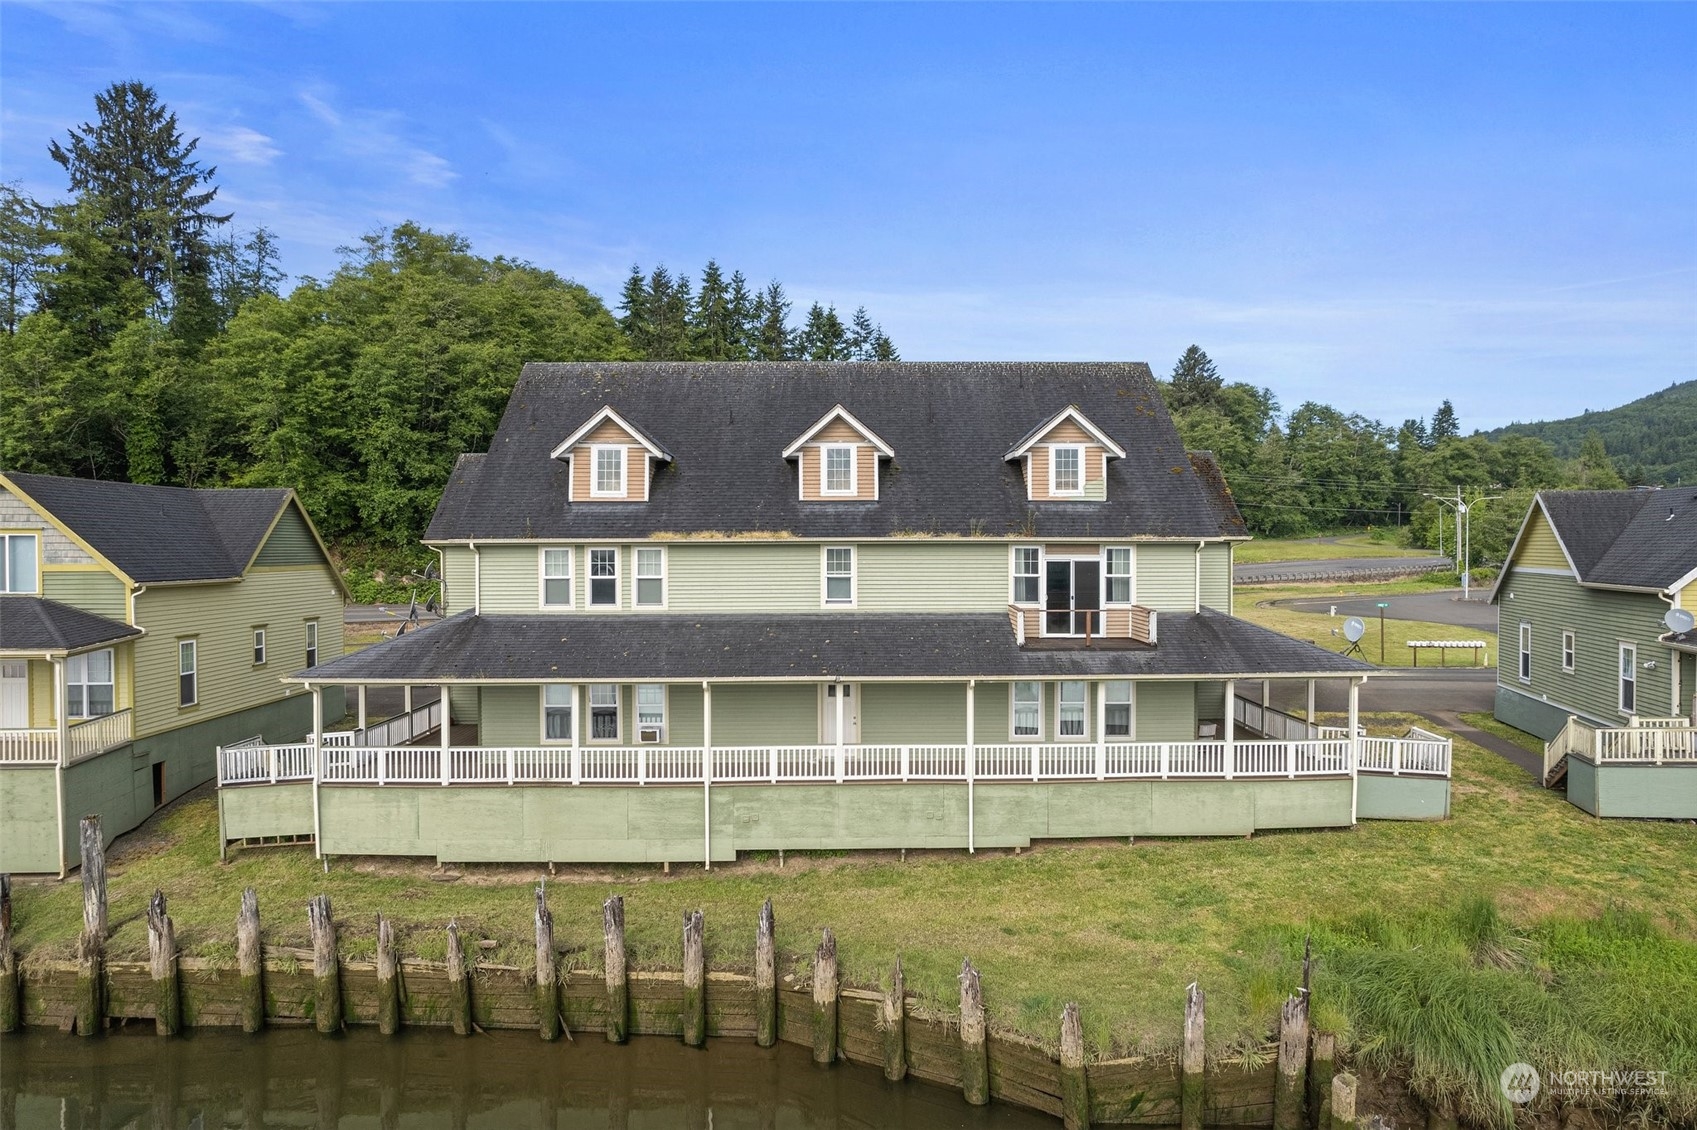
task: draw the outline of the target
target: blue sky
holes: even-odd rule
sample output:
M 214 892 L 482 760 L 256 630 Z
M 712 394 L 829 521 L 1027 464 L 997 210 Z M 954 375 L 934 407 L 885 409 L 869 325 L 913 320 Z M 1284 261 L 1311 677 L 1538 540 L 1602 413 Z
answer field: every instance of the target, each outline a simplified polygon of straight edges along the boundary
M 92 93 L 119 78 L 151 82 L 220 170 L 221 198 L 242 225 L 274 229 L 290 273 L 324 275 L 361 232 L 408 218 L 468 235 L 478 252 L 529 258 L 612 298 L 632 262 L 697 270 L 708 257 L 847 311 L 864 302 L 909 358 L 1145 359 L 1163 374 L 1187 344 L 1201 343 L 1229 378 L 1273 387 L 1287 409 L 1313 398 L 1395 423 L 1452 398 L 1466 428 L 1608 407 L 1697 375 L 1697 5 L 602 6 L 525 4 L 19 4 L 0 6 L 0 175 L 45 198 L 64 191 L 45 144 L 93 114 Z

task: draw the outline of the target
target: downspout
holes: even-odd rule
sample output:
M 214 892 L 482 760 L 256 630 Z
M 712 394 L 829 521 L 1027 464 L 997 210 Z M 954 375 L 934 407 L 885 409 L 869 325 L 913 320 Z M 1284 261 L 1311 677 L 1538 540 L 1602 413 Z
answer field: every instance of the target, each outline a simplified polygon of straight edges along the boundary
M 1683 691 L 1681 684 L 1681 672 L 1682 658 L 1679 651 L 1670 646 L 1666 648 L 1670 671 L 1670 704 L 1669 717 L 1681 717 L 1681 699 Z M 1669 594 L 1666 589 L 1657 593 L 1657 597 L 1669 605 L 1670 609 L 1680 608 L 1682 591 Z
M 704 870 L 711 870 L 711 808 L 710 789 L 712 765 L 712 713 L 711 684 L 703 679 L 703 744 L 702 755 L 704 822 Z
M 975 823 L 974 804 L 976 756 L 975 731 L 975 679 L 969 679 L 967 685 L 967 738 L 966 761 L 968 813 L 968 827 L 967 832 L 969 854 L 975 853 Z
M 67 874 L 65 844 L 65 807 L 63 775 L 67 757 L 68 732 L 67 705 L 67 693 L 64 656 L 52 660 L 54 672 L 55 698 L 55 722 L 57 730 L 57 754 L 54 765 L 57 850 L 59 861 L 59 877 L 62 881 Z
M 1197 545 L 1195 556 L 1194 599 L 1194 612 L 1201 613 L 1202 554 L 1206 543 L 1205 539 L 1199 539 Z
M 474 563 L 473 615 L 480 615 L 481 581 L 481 562 L 480 551 L 474 541 L 468 540 L 468 546 L 473 553 Z

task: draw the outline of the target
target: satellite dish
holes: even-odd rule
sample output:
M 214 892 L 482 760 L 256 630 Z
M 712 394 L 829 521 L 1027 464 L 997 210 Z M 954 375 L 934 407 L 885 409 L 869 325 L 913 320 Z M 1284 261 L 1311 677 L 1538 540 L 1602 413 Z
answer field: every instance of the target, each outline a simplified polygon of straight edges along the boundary
M 1357 617 L 1350 617 L 1344 621 L 1343 632 L 1346 639 L 1352 643 L 1359 642 L 1365 634 L 1366 626 L 1363 620 Z
M 1664 623 L 1670 631 L 1676 634 L 1681 634 L 1691 631 L 1697 619 L 1690 611 L 1680 608 L 1670 608 L 1664 616 Z

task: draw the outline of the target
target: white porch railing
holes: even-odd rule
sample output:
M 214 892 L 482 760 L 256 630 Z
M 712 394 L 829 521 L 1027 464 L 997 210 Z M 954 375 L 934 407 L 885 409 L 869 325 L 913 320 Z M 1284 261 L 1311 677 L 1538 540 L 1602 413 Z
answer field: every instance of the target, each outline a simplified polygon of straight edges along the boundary
M 422 735 L 438 729 L 441 723 L 441 701 L 439 699 L 405 713 L 371 725 L 365 729 L 348 732 L 352 735 L 345 744 L 380 748 L 404 745 Z
M 72 721 L 67 731 L 64 763 L 69 765 L 128 742 L 133 738 L 131 710 L 127 709 L 85 720 Z M 54 764 L 60 760 L 60 744 L 57 730 L 50 728 L 0 730 L 0 764 Z
M 1324 736 L 1317 727 L 1311 725 L 1303 719 L 1239 696 L 1234 696 L 1234 718 L 1237 723 L 1245 726 L 1270 739 L 1285 741 L 1300 741 Z
M 1686 718 L 1638 718 L 1626 727 L 1597 727 L 1570 715 L 1566 724 L 1546 745 L 1544 760 L 1545 781 L 1549 783 L 1555 770 L 1565 756 L 1576 755 L 1600 764 L 1681 764 L 1697 762 L 1697 728 Z
M 622 746 L 453 747 L 446 752 L 434 744 L 380 748 L 342 745 L 320 749 L 319 781 L 334 784 L 701 784 L 705 760 L 713 783 L 904 781 L 1029 781 L 1347 776 L 1352 770 L 1349 741 L 1335 740 L 1221 742 L 1217 741 L 1073 743 L 817 745 L 702 747 Z M 217 767 L 221 786 L 313 779 L 311 744 L 220 748 Z M 1408 738 L 1362 738 L 1361 772 L 1447 776 L 1451 762 L 1449 740 L 1421 732 Z
M 57 731 L 53 729 L 0 729 L 0 762 L 8 763 L 31 764 L 41 763 L 52 764 L 57 762 L 59 745 Z

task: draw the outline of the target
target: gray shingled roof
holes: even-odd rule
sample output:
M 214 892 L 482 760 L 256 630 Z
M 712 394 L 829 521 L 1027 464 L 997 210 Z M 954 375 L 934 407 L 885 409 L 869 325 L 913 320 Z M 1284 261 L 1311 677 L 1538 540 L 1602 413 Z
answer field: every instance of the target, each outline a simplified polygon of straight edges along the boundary
M 495 616 L 466 613 L 297 674 L 296 678 L 328 682 L 375 680 L 618 680 L 933 677 L 1028 678 L 1251 675 L 1267 677 L 1370 673 L 1373 667 L 1217 612 L 1158 614 L 1158 646 L 1127 648 L 1019 648 L 1004 614 L 911 615 L 893 614 Z
M 287 489 L 195 489 L 18 473 L 8 474 L 18 487 L 135 581 L 145 583 L 228 579 L 241 575 L 290 493 Z
M 1247 535 L 1243 521 L 1218 475 L 1201 474 L 1185 451 L 1146 364 L 1134 363 L 784 363 L 534 363 L 525 365 L 487 454 L 459 460 L 426 535 L 426 541 L 461 541 L 473 538 L 645 537 L 658 532 L 785 531 L 804 537 L 880 537 L 899 532 L 1047 536 L 1196 538 Z M 1108 464 L 1107 502 L 1028 503 L 1020 469 L 1002 458 L 1016 440 L 1072 404 L 1129 452 Z M 671 452 L 675 462 L 656 467 L 649 503 L 567 503 L 567 467 L 549 452 L 606 404 Z M 839 402 L 892 446 L 896 458 L 883 466 L 879 502 L 801 503 L 795 461 L 780 457 L 790 443 Z
M 69 651 L 115 641 L 140 634 L 140 629 L 55 601 L 33 596 L 3 595 L 0 599 L 0 651 Z
M 1654 589 L 1664 589 L 1697 568 L 1697 488 L 1688 486 L 1651 490 L 1584 491 L 1545 491 L 1538 494 L 1583 583 Z

